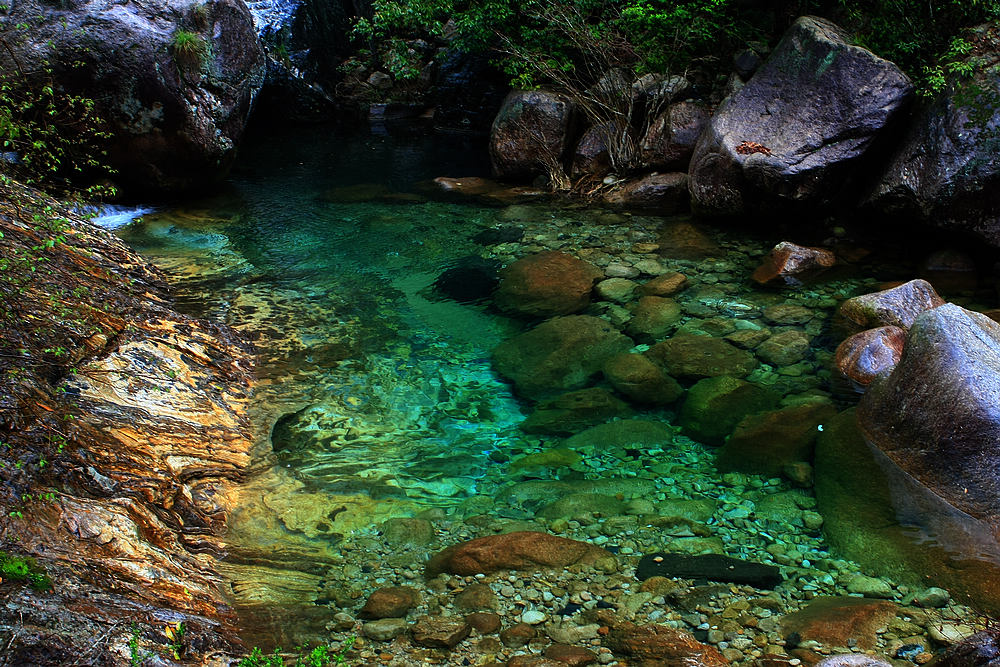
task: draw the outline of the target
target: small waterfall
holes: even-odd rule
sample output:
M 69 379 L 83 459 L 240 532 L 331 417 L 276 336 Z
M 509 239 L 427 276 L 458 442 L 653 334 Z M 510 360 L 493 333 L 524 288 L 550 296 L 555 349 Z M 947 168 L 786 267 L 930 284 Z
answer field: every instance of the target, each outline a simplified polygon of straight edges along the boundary
M 247 0 L 246 4 L 253 16 L 259 35 L 262 39 L 278 33 L 283 29 L 290 26 L 295 14 L 303 3 L 302 0 Z

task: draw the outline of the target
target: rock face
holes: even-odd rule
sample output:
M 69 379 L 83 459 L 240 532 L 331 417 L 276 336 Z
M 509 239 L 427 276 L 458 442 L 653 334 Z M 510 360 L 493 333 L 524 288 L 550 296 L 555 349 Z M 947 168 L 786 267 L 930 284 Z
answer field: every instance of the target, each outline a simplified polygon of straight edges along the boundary
M 974 233 L 995 247 L 1000 247 L 1000 141 L 996 132 L 1000 122 L 1000 112 L 992 101 L 1000 92 L 1000 78 L 994 68 L 1000 60 L 996 50 L 998 27 L 991 24 L 975 30 L 970 37 L 973 49 L 966 61 L 976 60 L 974 76 L 953 81 L 931 102 L 921 109 L 869 199 L 870 203 L 883 212 L 923 220 L 932 224 Z
M 248 10 L 240 0 L 168 0 L 156 3 L 120 3 L 109 0 L 90 0 L 66 4 L 31 0 L 13 4 L 4 19 L 12 24 L 27 22 L 33 27 L 9 42 L 23 71 L 40 72 L 43 61 L 53 63 L 55 80 L 72 92 L 88 95 L 101 91 L 95 98 L 98 114 L 108 121 L 115 136 L 109 157 L 120 178 L 136 188 L 176 191 L 206 186 L 222 179 L 232 161 L 256 94 L 264 79 L 265 59 Z M 12 76 L 14 63 L 6 58 L 0 61 L 0 71 Z M 191 36 L 188 47 L 175 46 L 181 32 Z
M 791 26 L 769 58 L 748 83 L 719 107 L 695 148 L 689 172 L 692 208 L 704 214 L 732 215 L 774 204 L 821 204 L 837 197 L 849 174 L 872 143 L 910 96 L 913 88 L 908 78 L 894 65 L 859 47 L 850 45 L 850 39 L 836 26 L 820 18 L 802 17 Z
M 585 309 L 590 302 L 590 297 L 595 281 L 603 277 L 603 273 L 591 264 L 566 253 L 555 251 L 546 251 L 519 259 L 503 270 L 501 282 L 493 298 L 498 308 L 507 312 L 528 317 L 546 317 L 571 314 Z
M 516 570 L 532 570 L 555 567 L 562 567 L 578 563 L 593 564 L 600 560 L 614 558 L 609 552 L 593 545 L 538 532 L 525 531 L 478 538 L 450 547 L 433 556 L 427 564 L 426 571 L 430 577 L 443 572 L 460 575 L 471 575 L 507 569 Z
M 640 147 L 642 160 L 648 168 L 664 170 L 686 170 L 696 143 L 709 118 L 708 110 L 702 104 L 691 101 L 685 101 L 673 104 L 664 112 L 653 120 Z
M 513 381 L 518 392 L 526 397 L 536 399 L 562 391 L 584 387 L 601 369 L 605 361 L 614 355 L 628 351 L 633 342 L 605 321 L 589 315 L 572 315 L 546 321 L 529 331 L 503 342 L 494 349 L 493 358 L 496 369 L 503 376 Z
M 1000 453 L 994 445 L 1000 441 L 1000 325 L 987 317 L 952 304 L 947 304 L 919 315 L 909 333 L 901 359 L 891 374 L 872 383 L 858 407 L 859 425 L 867 438 L 905 471 L 959 509 L 978 519 L 990 521 L 1000 528 Z
M 74 221 L 46 256 L 46 271 L 33 273 L 18 296 L 9 292 L 11 283 L 0 280 L 0 302 L 17 305 L 17 312 L 3 308 L 0 350 L 14 345 L 29 352 L 12 362 L 0 355 L 0 428 L 10 456 L 26 461 L 24 468 L 0 467 L 0 506 L 19 508 L 21 495 L 59 486 L 55 500 L 24 508 L 24 519 L 5 511 L 0 519 L 0 550 L 34 556 L 55 583 L 55 592 L 42 596 L 13 591 L 6 597 L 4 614 L 13 614 L 22 629 L 4 652 L 12 664 L 41 664 L 27 657 L 36 645 L 74 647 L 75 656 L 93 656 L 93 638 L 104 636 L 128 654 L 114 627 L 134 621 L 148 626 L 166 617 L 189 623 L 192 646 L 223 648 L 235 638 L 235 620 L 219 588 L 218 556 L 224 551 L 220 536 L 232 506 L 233 483 L 249 465 L 251 442 L 248 411 L 251 353 L 230 330 L 180 315 L 169 307 L 163 278 L 116 238 L 50 203 L 59 215 Z M 39 244 L 38 229 L 0 215 L 0 255 L 7 257 Z M 65 299 L 61 310 L 48 312 L 46 294 L 87 294 Z M 7 183 L 0 200 L 25 201 L 33 196 Z M 61 346 L 65 352 L 43 363 L 45 351 L 31 347 Z M 67 434 L 64 448 L 50 440 L 53 432 Z M 49 460 L 43 467 L 36 464 L 41 453 Z M 60 363 L 77 369 L 74 374 L 60 368 Z M 21 372 L 12 375 L 9 364 L 15 363 Z M 46 322 L 42 331 L 32 322 Z
M 503 180 L 527 180 L 546 173 L 546 161 L 560 165 L 567 150 L 575 106 L 567 97 L 554 93 L 537 91 L 515 91 L 509 94 L 494 121 L 490 139 L 490 154 L 495 176 Z
M 878 292 L 851 298 L 841 304 L 840 313 L 849 320 L 864 327 L 892 326 L 908 329 L 922 312 L 943 305 L 944 301 L 929 283 L 919 278 L 895 287 Z

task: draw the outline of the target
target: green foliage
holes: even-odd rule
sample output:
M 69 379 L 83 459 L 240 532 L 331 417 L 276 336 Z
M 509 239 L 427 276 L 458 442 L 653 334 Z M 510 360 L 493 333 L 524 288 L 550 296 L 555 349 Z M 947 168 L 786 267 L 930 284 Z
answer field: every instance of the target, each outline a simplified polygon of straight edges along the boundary
M 49 577 L 33 558 L 16 556 L 0 551 L 0 579 L 26 583 L 33 589 L 37 591 L 46 591 L 52 589 L 52 583 Z
M 336 652 L 332 653 L 330 647 L 323 645 L 317 646 L 311 649 L 304 645 L 299 647 L 298 655 L 294 656 L 294 667 L 327 667 L 331 665 L 341 665 L 347 663 L 347 655 L 356 640 L 356 636 L 351 635 Z M 259 647 L 254 647 L 251 652 L 238 663 L 236 667 L 286 667 L 285 658 L 282 654 L 280 648 L 275 648 L 272 654 L 264 654 Z
M 194 32 L 180 29 L 175 32 L 171 43 L 171 47 L 176 54 L 186 56 L 201 56 L 205 51 L 206 45 L 202 37 Z

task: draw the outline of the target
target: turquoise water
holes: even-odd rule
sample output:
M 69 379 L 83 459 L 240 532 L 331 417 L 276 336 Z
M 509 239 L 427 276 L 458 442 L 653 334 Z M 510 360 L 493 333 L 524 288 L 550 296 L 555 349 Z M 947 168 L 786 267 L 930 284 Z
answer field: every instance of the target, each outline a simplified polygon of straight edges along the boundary
M 777 393 L 785 407 L 823 400 L 843 410 L 858 397 L 829 371 L 832 351 L 843 335 L 833 318 L 840 299 L 877 289 L 880 280 L 913 278 L 913 264 L 884 254 L 832 273 L 822 282 L 794 288 L 757 288 L 748 277 L 778 238 L 690 225 L 690 221 L 541 204 L 498 207 L 426 198 L 424 182 L 436 176 L 475 176 L 489 173 L 482 139 L 427 136 L 420 131 L 348 136 L 315 126 L 249 141 L 225 191 L 204 200 L 161 206 L 117 233 L 172 276 L 180 309 L 243 329 L 257 344 L 261 363 L 253 414 L 258 431 L 255 470 L 245 501 L 233 516 L 234 567 L 282 560 L 270 551 L 291 553 L 283 571 L 294 570 L 301 554 L 330 567 L 324 578 L 288 593 L 279 584 L 245 597 L 253 602 L 278 599 L 277 608 L 326 604 L 332 582 L 359 578 L 361 570 L 343 567 L 385 546 L 372 542 L 382 521 L 396 515 L 470 521 L 446 529 L 441 547 L 474 534 L 479 515 L 501 522 L 551 522 L 553 501 L 580 492 L 652 504 L 631 514 L 686 517 L 663 531 L 594 532 L 593 526 L 571 522 L 565 536 L 590 539 L 627 555 L 665 548 L 692 553 L 713 551 L 790 566 L 801 591 L 833 593 L 838 575 L 860 569 L 832 554 L 811 516 L 817 507 L 812 492 L 779 477 L 716 472 L 715 451 L 681 432 L 675 406 L 655 410 L 634 406 L 636 417 L 660 425 L 653 439 L 574 443 L 557 436 L 523 434 L 519 425 L 531 411 L 493 371 L 490 352 L 501 342 L 527 329 L 531 324 L 501 316 L 483 302 L 458 303 L 433 287 L 442 272 L 477 257 L 501 264 L 542 249 L 563 249 L 601 265 L 650 261 L 688 276 L 691 286 L 675 297 L 683 310 L 678 330 L 718 336 L 737 330 L 797 328 L 811 337 L 811 348 L 801 360 L 783 367 L 760 365 L 747 379 Z M 800 306 L 810 313 L 804 322 L 768 323 L 764 312 L 772 306 Z M 474 237 L 499 226 L 523 229 L 519 242 L 484 246 Z M 622 324 L 630 315 L 622 306 L 603 301 L 587 312 Z M 407 573 L 397 563 L 372 581 L 397 582 Z M 574 451 L 553 464 L 537 457 L 554 448 Z M 296 642 L 323 633 L 320 621 L 299 635 Z M 279 578 L 236 570 L 233 579 Z M 285 626 L 275 612 L 263 624 Z M 681 252 L 675 240 L 698 241 Z

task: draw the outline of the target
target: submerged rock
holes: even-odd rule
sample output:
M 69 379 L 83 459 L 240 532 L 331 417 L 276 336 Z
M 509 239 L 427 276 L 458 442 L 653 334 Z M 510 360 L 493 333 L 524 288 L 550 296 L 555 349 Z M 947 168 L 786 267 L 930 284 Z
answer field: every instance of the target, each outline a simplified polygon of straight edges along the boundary
M 650 210 L 662 215 L 668 215 L 685 211 L 688 204 L 688 174 L 677 172 L 654 173 L 626 183 L 604 196 L 605 203 L 611 206 L 625 209 Z
M 661 365 L 669 375 L 678 378 L 704 378 L 721 376 L 746 377 L 757 365 L 757 361 L 751 353 L 740 349 L 722 339 L 704 336 L 690 335 L 677 335 L 650 348 L 646 353 L 649 358 Z
M 897 605 L 891 602 L 851 597 L 817 597 L 799 611 L 784 616 L 780 622 L 782 631 L 786 636 L 794 633 L 804 641 L 813 640 L 832 646 L 848 646 L 855 644 L 863 649 L 873 649 L 878 639 L 877 631 L 896 615 Z
M 434 576 L 443 572 L 460 575 L 486 574 L 500 570 L 533 570 L 579 564 L 593 565 L 602 560 L 614 560 L 614 556 L 607 551 L 591 544 L 554 536 L 546 533 L 524 531 L 478 538 L 452 546 L 434 555 L 426 566 L 427 576 Z
M 761 474 L 771 477 L 780 475 L 788 465 L 798 462 L 810 462 L 813 458 L 813 445 L 822 425 L 837 414 L 832 403 L 824 401 L 763 412 L 745 417 L 737 425 L 719 452 L 717 465 L 723 472 L 734 471 Z
M 684 631 L 660 625 L 637 625 L 630 622 L 613 624 L 608 635 L 602 643 L 612 649 L 616 654 L 625 655 L 643 665 L 699 665 L 699 667 L 725 667 L 729 663 L 715 647 L 698 642 L 692 635 Z
M 517 260 L 502 271 L 502 281 L 494 296 L 497 307 L 506 312 L 527 317 L 547 317 L 572 314 L 581 311 L 589 305 L 591 292 L 596 281 L 603 277 L 603 272 L 589 263 L 565 253 L 556 251 L 546 251 Z
M 725 439 L 744 417 L 773 407 L 778 397 L 771 391 L 737 378 L 726 376 L 702 379 L 689 390 L 679 415 L 679 422 L 687 435 L 703 443 L 714 445 L 722 445 Z
M 696 145 L 690 168 L 692 207 L 701 214 L 731 215 L 775 205 L 814 205 L 836 201 L 851 173 L 872 144 L 910 97 L 914 87 L 897 66 L 852 43 L 850 37 L 834 24 L 816 17 L 801 17 L 787 31 L 768 59 L 745 86 L 722 103 Z
M 556 435 L 570 435 L 617 417 L 625 417 L 633 414 L 628 406 L 606 390 L 598 387 L 593 387 L 568 393 L 540 402 L 532 413 L 521 425 L 523 432 Z
M 603 375 L 616 391 L 637 403 L 657 405 L 666 405 L 674 402 L 683 395 L 684 390 L 677 381 L 668 375 L 657 365 L 641 354 L 622 353 L 609 358 L 602 367 Z
M 712 581 L 748 584 L 761 589 L 772 589 L 784 580 L 777 566 L 753 562 L 716 554 L 698 555 L 694 556 L 668 553 L 656 553 L 643 556 L 636 568 L 636 577 L 642 581 L 654 576 L 690 579 L 705 579 Z

